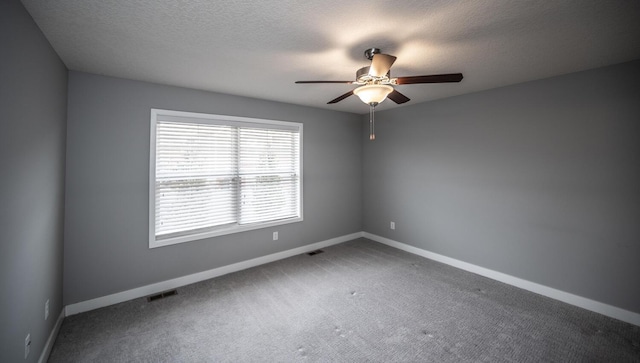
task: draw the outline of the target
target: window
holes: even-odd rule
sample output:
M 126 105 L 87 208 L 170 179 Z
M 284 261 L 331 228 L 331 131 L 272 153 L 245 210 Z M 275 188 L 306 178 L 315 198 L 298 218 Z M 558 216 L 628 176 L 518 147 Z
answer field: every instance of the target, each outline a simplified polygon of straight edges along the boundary
M 231 233 L 295 222 L 302 220 L 302 124 L 298 123 L 152 109 L 151 113 L 149 243 L 150 248 L 162 246 Z

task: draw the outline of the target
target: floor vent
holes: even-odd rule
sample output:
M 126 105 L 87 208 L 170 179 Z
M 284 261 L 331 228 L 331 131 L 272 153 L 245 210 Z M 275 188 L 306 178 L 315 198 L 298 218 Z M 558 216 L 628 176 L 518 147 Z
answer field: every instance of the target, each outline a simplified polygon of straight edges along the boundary
M 158 294 L 149 296 L 147 297 L 147 301 L 149 302 L 161 299 L 167 297 L 175 295 L 177 295 L 177 290 L 175 289 L 167 291 Z
M 318 249 L 320 250 L 317 250 L 307 253 L 310 257 L 311 256 L 322 253 L 325 251 Z

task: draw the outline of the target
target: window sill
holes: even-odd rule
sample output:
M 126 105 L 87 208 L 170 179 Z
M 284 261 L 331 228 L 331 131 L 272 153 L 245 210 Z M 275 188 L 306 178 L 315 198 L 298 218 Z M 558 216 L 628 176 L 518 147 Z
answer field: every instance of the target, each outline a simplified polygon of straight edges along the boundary
M 297 217 L 299 218 L 294 218 L 256 224 L 240 226 L 236 225 L 231 227 L 226 227 L 205 232 L 185 235 L 156 240 L 155 236 L 150 236 L 149 245 L 149 249 L 160 247 L 183 243 L 193 241 L 205 239 L 220 236 L 238 233 L 288 224 L 295 223 L 303 221 L 303 217 Z

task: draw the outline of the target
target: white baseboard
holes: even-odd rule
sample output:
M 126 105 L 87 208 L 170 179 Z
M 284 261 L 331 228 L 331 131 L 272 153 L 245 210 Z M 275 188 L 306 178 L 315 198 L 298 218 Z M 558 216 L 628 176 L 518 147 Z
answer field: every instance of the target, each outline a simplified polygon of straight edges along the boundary
M 365 232 L 363 232 L 363 237 L 414 254 L 443 263 L 520 288 L 545 296 L 607 316 L 639 326 L 640 326 L 640 314 L 566 292 L 543 285 L 485 268 L 425 250 L 380 236 Z
M 104 307 L 126 301 L 150 295 L 213 278 L 223 275 L 279 260 L 315 250 L 359 238 L 363 236 L 363 232 L 357 232 L 352 234 L 342 236 L 296 248 L 248 260 L 181 277 L 152 284 L 97 298 L 68 305 L 65 308 L 65 314 L 68 316 Z
M 430 259 L 517 287 L 607 316 L 640 326 L 640 314 L 573 294 L 479 266 L 425 250 L 400 242 L 366 232 L 358 232 L 351 234 L 268 255 L 165 281 L 69 305 L 65 307 L 63 316 L 59 318 L 55 328 L 50 337 L 40 359 L 48 355 L 61 323 L 63 317 L 72 315 L 146 296 L 224 275 L 290 257 L 307 252 L 356 239 L 362 237 Z
M 38 360 L 39 363 L 46 363 L 49 357 L 55 341 L 65 316 L 65 309 L 62 309 L 50 334 L 46 342 L 42 352 Z

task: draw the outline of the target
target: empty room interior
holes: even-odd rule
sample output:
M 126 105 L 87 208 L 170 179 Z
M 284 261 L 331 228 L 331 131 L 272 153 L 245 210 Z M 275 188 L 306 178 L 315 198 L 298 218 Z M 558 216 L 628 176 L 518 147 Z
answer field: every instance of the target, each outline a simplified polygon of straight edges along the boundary
M 0 166 L 0 270 L 0 362 L 211 362 L 314 361 L 498 362 L 581 361 L 640 362 L 640 2 L 631 0 L 489 1 L 328 1 L 4 0 L 0 3 Z

